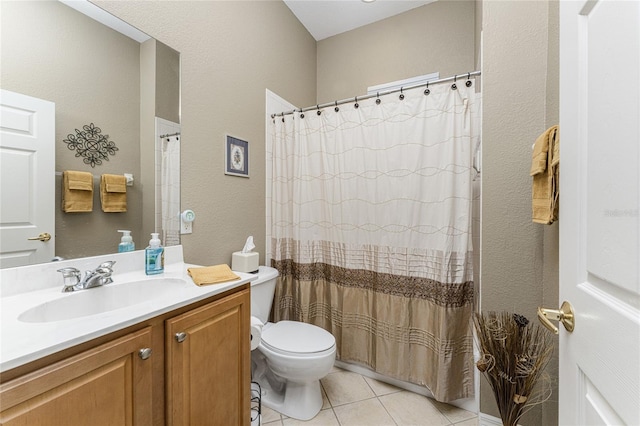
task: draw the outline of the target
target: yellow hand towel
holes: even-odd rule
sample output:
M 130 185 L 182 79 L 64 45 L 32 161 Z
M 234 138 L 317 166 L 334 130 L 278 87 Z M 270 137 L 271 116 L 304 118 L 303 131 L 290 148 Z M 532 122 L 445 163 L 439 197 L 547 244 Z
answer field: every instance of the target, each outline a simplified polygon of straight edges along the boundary
M 187 270 L 194 282 L 199 286 L 220 283 L 240 279 L 240 277 L 233 273 L 228 265 L 224 264 L 207 267 L 202 267 L 188 268 Z
M 93 208 L 93 176 L 90 172 L 72 171 L 64 171 L 62 181 L 62 210 L 67 213 L 74 212 L 91 212 Z
M 551 127 L 538 137 L 535 142 L 532 157 L 532 165 L 530 170 L 530 174 L 533 178 L 532 185 L 532 210 L 533 222 L 544 224 L 551 224 L 558 218 L 559 182 L 559 129 L 557 125 Z
M 101 178 L 100 191 L 100 195 L 103 212 L 127 212 L 127 206 L 126 181 L 124 175 L 103 174 Z

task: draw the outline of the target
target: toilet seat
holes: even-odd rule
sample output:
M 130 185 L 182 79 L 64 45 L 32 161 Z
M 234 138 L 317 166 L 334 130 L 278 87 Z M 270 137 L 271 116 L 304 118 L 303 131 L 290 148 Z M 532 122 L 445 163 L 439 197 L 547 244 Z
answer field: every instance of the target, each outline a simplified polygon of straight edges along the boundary
M 261 344 L 273 352 L 285 355 L 308 356 L 317 356 L 325 352 L 334 350 L 335 344 L 335 339 L 333 335 L 325 330 L 317 326 L 305 323 L 294 321 L 280 321 L 272 325 L 264 330 L 261 337 Z

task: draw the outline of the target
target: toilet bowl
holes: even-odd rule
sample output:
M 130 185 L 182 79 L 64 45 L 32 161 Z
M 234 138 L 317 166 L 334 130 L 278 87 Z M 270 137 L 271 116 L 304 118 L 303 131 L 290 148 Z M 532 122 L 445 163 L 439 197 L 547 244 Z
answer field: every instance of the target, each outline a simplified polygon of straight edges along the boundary
M 335 339 L 332 334 L 317 326 L 295 321 L 282 321 L 275 323 L 266 322 L 270 311 L 278 272 L 273 268 L 261 266 L 258 272 L 258 278 L 251 283 L 251 314 L 265 323 L 259 345 L 252 353 L 252 378 L 260 384 L 262 391 L 262 404 L 289 417 L 301 420 L 310 420 L 320 411 L 323 403 L 319 380 L 330 372 L 335 360 L 336 348 Z

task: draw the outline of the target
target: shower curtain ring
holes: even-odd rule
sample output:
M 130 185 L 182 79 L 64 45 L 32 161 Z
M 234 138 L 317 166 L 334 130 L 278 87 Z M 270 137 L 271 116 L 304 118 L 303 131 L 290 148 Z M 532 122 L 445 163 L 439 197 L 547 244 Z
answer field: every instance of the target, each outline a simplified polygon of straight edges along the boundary
M 356 110 L 359 106 L 357 96 L 355 96 L 355 101 L 354 108 L 356 108 Z
M 300 109 L 300 118 L 303 119 L 305 117 L 303 109 Z
M 379 98 L 379 92 L 377 92 L 377 96 L 376 101 L 375 101 L 378 106 L 381 102 L 381 100 Z
M 336 99 L 335 104 L 334 111 L 336 112 L 340 111 L 339 110 L 338 104 Z
M 321 114 L 321 112 L 319 108 L 319 104 L 317 104 L 317 115 L 320 116 Z
M 403 93 L 403 87 L 401 87 L 400 91 L 401 93 L 399 97 L 400 100 L 403 100 L 405 97 Z
M 457 90 L 457 86 L 456 82 L 457 78 L 457 75 L 454 75 L 454 82 L 451 87 L 452 90 Z
M 430 94 L 429 83 L 427 80 L 426 87 L 426 88 L 424 92 L 425 95 L 429 95 Z
M 465 83 L 466 87 L 471 87 L 472 83 L 470 79 L 470 72 L 468 72 L 467 81 Z

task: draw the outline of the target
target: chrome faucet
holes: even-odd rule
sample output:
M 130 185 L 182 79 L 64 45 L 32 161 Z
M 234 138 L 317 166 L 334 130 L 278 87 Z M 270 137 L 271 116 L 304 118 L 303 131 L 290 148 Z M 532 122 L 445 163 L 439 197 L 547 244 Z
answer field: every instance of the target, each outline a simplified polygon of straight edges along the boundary
M 81 274 L 78 269 L 71 267 L 63 268 L 58 270 L 63 276 L 63 287 L 62 292 L 70 292 L 87 289 L 108 284 L 113 282 L 111 276 L 113 272 L 112 267 L 116 262 L 114 261 L 108 261 L 99 265 L 98 267 L 91 271 L 85 271 L 81 279 Z

